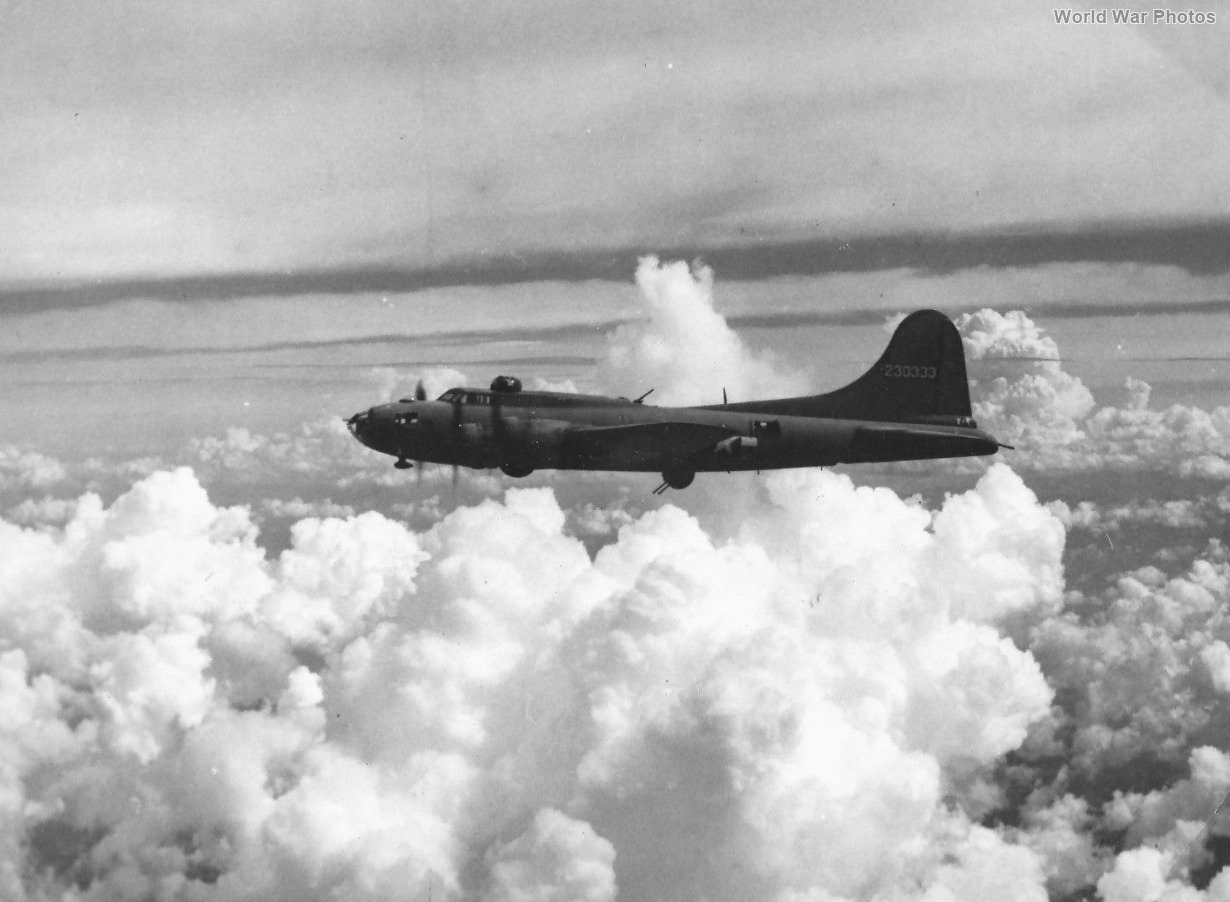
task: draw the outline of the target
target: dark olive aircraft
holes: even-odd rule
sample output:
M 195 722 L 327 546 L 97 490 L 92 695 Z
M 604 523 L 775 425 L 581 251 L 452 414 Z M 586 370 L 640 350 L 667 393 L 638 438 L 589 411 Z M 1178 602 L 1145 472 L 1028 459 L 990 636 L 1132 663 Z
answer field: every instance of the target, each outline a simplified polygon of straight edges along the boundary
M 658 407 L 642 403 L 649 392 L 634 400 L 594 395 L 524 390 L 516 377 L 498 376 L 488 389 L 451 388 L 434 401 L 427 400 L 420 382 L 414 397 L 372 407 L 345 420 L 352 434 L 364 445 L 396 458 L 395 467 L 408 469 L 411 460 L 484 468 L 497 467 L 511 477 L 524 477 L 536 469 L 609 470 L 661 473 L 663 482 L 654 492 L 688 487 L 698 472 L 735 471 L 989 455 L 1006 446 L 978 428 L 972 417 L 962 340 L 951 320 L 935 310 L 921 310 L 904 318 L 877 364 L 851 384 L 828 394 L 694 407 Z

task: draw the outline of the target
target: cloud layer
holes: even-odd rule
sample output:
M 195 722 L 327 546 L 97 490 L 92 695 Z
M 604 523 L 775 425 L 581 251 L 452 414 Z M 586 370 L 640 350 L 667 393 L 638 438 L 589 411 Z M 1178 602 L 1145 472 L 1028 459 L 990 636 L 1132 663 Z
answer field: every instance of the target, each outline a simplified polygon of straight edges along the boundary
M 479 2 L 462 11 L 444 3 L 403 4 L 366 0 L 354 16 L 319 2 L 274 6 L 238 25 L 231 8 L 168 9 L 142 0 L 126 0 L 105 11 L 71 16 L 62 1 L 21 8 L 11 16 L 0 106 L 11 126 L 0 139 L 9 165 L 0 177 L 10 227 L 0 237 L 0 251 L 14 280 L 164 273 L 275 271 L 358 261 L 432 263 L 493 255 L 654 244 L 757 242 L 775 237 L 891 233 L 1042 222 L 1150 221 L 1225 216 L 1224 98 L 1207 86 L 1224 80 L 1224 24 L 1137 29 L 1060 27 L 1049 10 L 987 2 L 972 21 L 964 4 L 891 4 L 879 14 L 838 4 L 782 3 L 765 12 L 740 4 L 634 3 L 581 9 L 532 2 L 513 14 L 500 3 Z
M 774 477 L 771 501 L 737 541 L 716 545 L 689 515 L 669 505 L 629 523 L 593 560 L 564 530 L 565 516 L 548 489 L 510 491 L 505 501 L 458 509 L 421 534 L 376 514 L 299 522 L 290 549 L 268 560 L 245 509 L 214 507 L 188 469 L 154 473 L 108 507 L 86 495 L 63 530 L 36 533 L 5 523 L 1 572 L 6 716 L 3 749 L 7 895 L 39 899 L 59 890 L 79 899 L 385 898 L 610 899 L 701 888 L 713 898 L 911 893 L 910 886 L 947 887 L 961 898 L 1011 873 L 1020 898 L 1041 898 L 1039 857 L 943 804 L 953 772 L 989 766 L 1047 714 L 1052 695 L 1034 658 L 1002 637 L 994 625 L 1010 615 L 1051 610 L 1059 603 L 1062 528 L 1008 469 L 993 468 L 976 488 L 933 513 L 825 472 Z M 833 510 L 877 524 L 860 543 L 836 526 Z M 943 575 L 955 566 L 971 575 L 957 595 Z M 782 546 L 784 532 L 807 537 Z
M 957 318 L 969 361 L 977 361 L 982 375 L 971 388 L 975 414 L 981 424 L 1004 441 L 1018 446 L 1013 458 L 1015 464 L 1030 469 L 1092 470 L 1105 468 L 1162 471 L 1185 477 L 1224 479 L 1230 476 L 1230 405 L 1208 409 L 1176 403 L 1161 411 L 1150 407 L 1151 386 L 1139 379 L 1129 378 L 1126 385 L 1130 400 L 1124 407 L 1099 406 L 1083 381 L 1064 370 L 1057 344 L 1022 311 L 998 312 L 988 308 Z
M 71 488 L 105 473 L 101 461 L 75 467 L 16 448 L 0 453 L 0 488 L 15 498 L 0 529 L 0 896 L 22 900 L 614 900 L 618 898 L 1032 900 L 1096 894 L 1105 901 L 1230 899 L 1223 849 L 1230 826 L 1215 812 L 1230 783 L 1224 699 L 1230 688 L 1230 556 L 1216 539 L 1078 590 L 1064 575 L 1065 530 L 1122 532 L 1145 524 L 1199 532 L 1226 521 L 1225 491 L 1201 499 L 1043 504 L 1008 466 L 981 463 L 977 485 L 934 506 L 817 470 L 695 487 L 695 516 L 670 503 L 648 510 L 611 481 L 504 491 L 501 481 L 467 477 L 460 497 L 381 495 L 406 479 L 354 444 L 335 417 L 275 435 L 239 429 L 188 446 L 192 470 L 134 461 L 110 503 Z M 1023 471 L 1117 469 L 1210 480 L 1225 472 L 1226 409 L 1150 408 L 1148 385 L 1133 381 L 1125 407 L 1099 407 L 1081 380 L 1064 371 L 1056 345 L 1026 314 L 979 311 L 958 322 L 981 377 L 974 391 L 981 424 L 1022 445 L 1014 460 Z M 711 273 L 646 258 L 637 274 L 647 317 L 610 337 L 604 378 L 652 380 L 667 401 L 707 400 L 721 386 L 753 396 L 803 391 L 803 381 L 745 347 L 714 307 Z M 460 373 L 373 371 L 381 392 L 403 393 L 421 375 L 460 380 Z M 286 492 L 239 508 L 210 497 L 213 486 Z M 286 523 L 284 550 L 271 555 L 260 517 Z M 378 494 L 386 513 L 367 509 L 362 492 Z

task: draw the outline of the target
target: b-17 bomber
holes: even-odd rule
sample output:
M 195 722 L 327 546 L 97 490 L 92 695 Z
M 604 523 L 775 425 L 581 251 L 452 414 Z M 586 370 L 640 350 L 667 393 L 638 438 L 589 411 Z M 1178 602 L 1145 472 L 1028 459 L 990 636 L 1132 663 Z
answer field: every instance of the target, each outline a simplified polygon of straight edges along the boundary
M 345 420 L 353 436 L 369 448 L 393 456 L 399 469 L 426 462 L 474 468 L 497 468 L 510 477 L 523 477 L 539 469 L 659 472 L 663 481 L 654 492 L 689 487 L 697 473 L 742 471 L 991 455 L 1004 445 L 979 428 L 972 417 L 962 340 L 954 324 L 940 312 L 922 309 L 901 321 L 879 361 L 855 381 L 828 394 L 688 407 L 660 407 L 645 403 L 648 392 L 636 399 L 525 389 L 517 378 L 499 375 L 487 389 L 453 388 L 429 401 L 420 382 L 413 397 L 374 406 Z

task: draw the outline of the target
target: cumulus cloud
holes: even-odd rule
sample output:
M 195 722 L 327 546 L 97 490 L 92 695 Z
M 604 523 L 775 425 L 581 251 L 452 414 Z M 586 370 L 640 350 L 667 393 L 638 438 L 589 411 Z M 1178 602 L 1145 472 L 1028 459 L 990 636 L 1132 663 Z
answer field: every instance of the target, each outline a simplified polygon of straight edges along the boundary
M 1150 385 L 1130 376 L 1125 384 L 1130 399 L 1124 407 L 1098 406 L 1091 392 L 1078 378 L 1064 371 L 1057 344 L 1021 310 L 1005 313 L 984 309 L 959 316 L 956 322 L 962 335 L 969 361 L 978 361 L 981 375 L 971 388 L 975 416 L 983 426 L 1005 442 L 1018 446 L 1012 457 L 1016 465 L 1032 469 L 1088 470 L 1106 468 L 1164 471 L 1187 477 L 1230 479 L 1230 406 L 1210 410 L 1175 403 L 1163 410 L 1150 409 Z
M 1198 528 L 1206 527 L 1225 514 L 1230 503 L 1230 490 L 1225 490 L 1217 495 L 1192 499 L 1178 499 L 1163 501 L 1155 499 L 1135 499 L 1123 504 L 1101 505 L 1087 500 L 1070 505 L 1060 499 L 1049 503 L 1048 508 L 1070 529 L 1117 531 L 1128 525 L 1151 524 L 1173 529 Z
M 1016 617 L 1053 612 L 1061 590 L 1062 527 L 1015 475 L 1001 466 L 936 512 L 825 471 L 774 475 L 764 508 L 732 539 L 715 541 L 693 517 L 671 505 L 619 522 L 616 538 L 591 558 L 549 488 L 511 490 L 505 499 L 458 508 L 421 533 L 374 513 L 299 521 L 288 549 L 273 559 L 260 549 L 249 510 L 214 506 L 189 470 L 156 473 L 108 506 L 87 495 L 63 529 L 34 531 L 5 523 L 0 555 L 4 703 L 0 811 L 16 840 L 0 846 L 12 896 L 94 899 L 617 899 L 684 891 L 711 898 L 1042 898 L 1055 842 L 1021 842 L 1010 830 L 977 824 L 953 799 L 972 772 L 986 773 L 1051 711 L 1052 694 L 1035 659 L 999 632 Z M 954 571 L 970 575 L 964 590 L 947 577 Z
M 1087 798 L 1098 808 L 1081 810 L 1080 816 L 1102 816 L 1098 828 L 1120 836 L 1129 848 L 1149 841 L 1168 851 L 1169 862 L 1162 872 L 1186 880 L 1188 874 L 1213 865 L 1205 849 L 1205 828 L 1230 784 L 1224 748 L 1229 722 L 1224 706 L 1228 629 L 1224 612 L 1230 599 L 1230 567 L 1223 547 L 1214 540 L 1183 574 L 1170 576 L 1151 566 L 1124 575 L 1098 598 L 1069 591 L 1066 611 L 1035 626 L 1028 643 L 1060 700 L 1049 717 L 1031 724 L 1030 735 L 1019 750 L 1020 776 L 1038 787 L 1030 807 L 1038 812 L 1070 793 Z M 1230 832 L 1222 821 L 1210 821 L 1207 832 L 1221 837 Z
M 380 460 L 354 441 L 341 417 L 330 416 L 303 423 L 295 431 L 264 434 L 241 427 L 231 427 L 221 436 L 207 436 L 192 440 L 181 457 L 207 478 L 226 480 L 237 483 L 277 484 L 293 477 L 318 477 L 375 470 Z
M 600 381 L 612 392 L 627 395 L 654 388 L 654 402 L 666 405 L 719 403 L 723 387 L 732 401 L 806 393 L 807 380 L 768 358 L 750 351 L 715 307 L 713 271 L 706 266 L 679 261 L 662 263 L 654 256 L 642 257 L 635 276 L 644 318 L 619 327 L 611 337 L 600 367 Z
M 984 375 L 978 382 L 974 394 L 974 415 L 994 429 L 1001 440 L 1030 449 L 1065 446 L 1082 438 L 1080 423 L 1095 406 L 1094 397 L 1080 380 L 1062 370 L 1058 346 L 1022 311 L 1011 311 L 1005 314 L 985 308 L 974 313 L 963 314 L 956 320 L 969 360 L 981 362 Z
M 41 453 L 26 450 L 10 445 L 0 446 L 0 492 L 14 489 L 29 490 L 45 490 L 64 480 L 67 475 L 62 462 Z
M 354 506 L 338 503 L 326 498 L 314 501 L 307 501 L 298 497 L 287 500 L 283 499 L 265 499 L 260 506 L 261 512 L 273 517 L 291 518 L 297 520 L 308 518 L 342 518 L 353 517 L 356 512 Z
M 461 495 L 396 496 L 386 517 L 337 492 L 406 483 L 330 418 L 275 436 L 240 430 L 195 442 L 184 457 L 195 466 L 146 476 L 109 504 L 98 494 L 14 504 L 0 530 L 0 895 L 11 899 L 310 899 L 603 900 L 669 897 L 827 902 L 859 898 L 1037 900 L 1098 892 L 1103 899 L 1226 899 L 1230 882 L 1205 839 L 1230 834 L 1221 822 L 1205 823 L 1230 782 L 1224 746 L 1230 678 L 1230 559 L 1217 541 L 1175 572 L 1137 566 L 1099 594 L 1065 586 L 1065 531 L 1149 524 L 1193 530 L 1226 520 L 1225 494 L 1190 500 L 1042 504 L 1014 471 L 992 462 L 974 487 L 934 507 L 822 471 L 785 471 L 722 492 L 723 522 L 668 504 L 646 511 L 613 481 L 589 493 L 506 487 L 501 479 L 466 474 Z M 1063 371 L 1054 342 L 1023 314 L 979 311 L 958 324 L 984 378 L 974 391 L 983 425 L 1021 443 L 1023 465 L 1165 467 L 1181 475 L 1216 475 L 1225 459 L 1223 411 L 1150 410 L 1148 386 L 1131 382 L 1125 408 L 1097 408 L 1085 386 Z M 710 272 L 648 259 L 637 272 L 648 319 L 613 334 L 603 378 L 655 383 L 664 402 L 806 392 L 745 348 L 714 308 Z M 68 494 L 62 467 L 16 452 L 0 460 L 16 491 Z M 231 508 L 210 499 L 199 481 L 287 487 L 277 498 Z M 296 520 L 277 555 L 260 546 L 259 517 Z M 417 380 L 392 370 L 372 375 L 395 397 Z
M 10 507 L 4 515 L 9 522 L 27 526 L 52 525 L 63 525 L 76 509 L 76 501 L 73 499 L 45 496 L 37 499 L 28 497 Z
M 1174 470 L 1184 476 L 1196 476 L 1214 479 L 1230 479 L 1230 407 L 1219 407 L 1210 411 L 1186 405 L 1174 404 L 1163 410 L 1149 409 L 1150 387 L 1139 380 L 1129 379 L 1126 384 L 1132 399 L 1125 408 L 1103 407 L 1094 413 L 1088 424 L 1093 453 L 1099 462 L 1113 466 L 1151 464 Z
M 493 851 L 489 858 L 489 884 L 481 897 L 484 902 L 614 902 L 616 891 L 613 863 L 616 852 L 610 842 L 597 835 L 590 825 L 548 808 L 539 812 L 526 832 L 515 840 Z
M 631 524 L 634 516 L 618 503 L 596 504 L 592 502 L 585 502 L 582 506 L 571 508 L 568 513 L 573 534 L 583 537 L 612 537 L 622 527 Z

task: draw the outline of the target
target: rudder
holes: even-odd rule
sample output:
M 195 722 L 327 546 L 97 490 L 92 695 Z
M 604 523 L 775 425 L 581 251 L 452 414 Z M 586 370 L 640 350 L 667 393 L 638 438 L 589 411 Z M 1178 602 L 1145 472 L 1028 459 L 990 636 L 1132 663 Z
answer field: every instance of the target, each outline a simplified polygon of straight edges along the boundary
M 908 315 L 897 327 L 884 353 L 870 370 L 853 383 L 829 396 L 851 393 L 848 403 L 855 403 L 873 412 L 868 419 L 916 419 L 926 417 L 970 417 L 971 410 L 963 344 L 956 326 L 943 314 L 934 310 L 921 310 Z
M 935 310 L 921 310 L 907 315 L 898 326 L 879 360 L 862 376 L 843 388 L 826 394 L 728 406 L 789 415 L 903 422 L 946 422 L 960 426 L 971 413 L 963 344 L 955 325 L 943 314 Z

